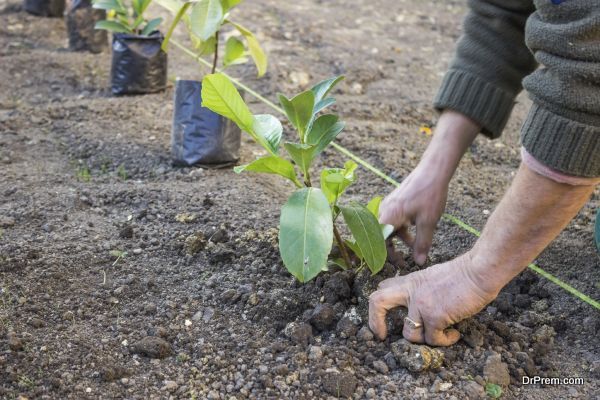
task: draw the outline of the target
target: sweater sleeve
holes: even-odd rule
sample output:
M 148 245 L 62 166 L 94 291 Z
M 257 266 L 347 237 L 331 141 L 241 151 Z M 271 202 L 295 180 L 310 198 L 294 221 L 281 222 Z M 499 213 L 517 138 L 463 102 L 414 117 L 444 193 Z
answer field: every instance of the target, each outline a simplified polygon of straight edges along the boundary
M 539 161 L 550 168 L 572 175 L 584 177 L 600 177 L 600 0 L 555 1 L 535 0 L 537 9 L 526 24 L 526 43 L 542 67 L 526 77 L 523 83 L 534 103 L 522 130 L 521 139 L 526 150 Z
M 499 137 L 507 122 L 514 105 L 514 99 L 522 89 L 522 79 L 536 68 L 537 64 L 525 43 L 525 27 L 527 19 L 535 10 L 532 0 L 469 0 L 470 11 L 464 22 L 464 33 L 460 40 L 453 60 L 433 104 L 438 110 L 451 109 L 460 112 L 481 124 L 483 133 L 492 138 Z

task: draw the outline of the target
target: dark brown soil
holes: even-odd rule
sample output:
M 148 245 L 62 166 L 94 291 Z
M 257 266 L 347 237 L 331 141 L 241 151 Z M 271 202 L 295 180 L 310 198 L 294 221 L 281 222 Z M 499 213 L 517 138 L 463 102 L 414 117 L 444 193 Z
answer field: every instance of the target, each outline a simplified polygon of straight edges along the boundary
M 30 17 L 15 0 L 0 1 L 0 398 L 58 399 L 269 398 L 479 398 L 487 379 L 505 379 L 501 372 L 508 367 L 510 386 L 504 390 L 505 398 L 553 399 L 598 398 L 600 369 L 600 314 L 529 270 L 516 279 L 480 315 L 458 325 L 464 340 L 445 351 L 444 367 L 439 371 L 415 373 L 398 366 L 389 345 L 400 338 L 398 330 L 384 343 L 375 342 L 364 324 L 364 287 L 376 282 L 362 275 L 330 272 L 305 285 L 297 284 L 281 265 L 276 245 L 278 213 L 291 188 L 274 176 L 236 175 L 230 170 L 175 169 L 170 165 L 169 149 L 173 91 L 138 97 L 111 98 L 107 89 L 110 55 L 67 52 L 64 20 Z M 257 81 L 250 65 L 233 71 L 271 100 L 278 91 L 292 94 L 321 79 L 341 73 L 348 77 L 337 93 L 339 112 L 349 125 L 340 143 L 399 180 L 414 167 L 429 138 L 418 134 L 420 125 L 435 125 L 436 115 L 429 104 L 450 58 L 465 10 L 465 1 L 374 1 L 306 0 L 291 2 L 256 0 L 241 6 L 237 13 L 264 43 L 272 61 L 267 77 Z M 509 183 L 518 164 L 518 131 L 529 103 L 522 95 L 503 139 L 494 143 L 480 138 L 462 163 L 451 189 L 448 210 L 479 229 Z M 600 298 L 600 261 L 593 244 L 592 220 L 599 193 L 537 261 L 544 268 L 596 299 Z M 448 260 L 469 248 L 475 237 L 443 220 L 436 235 L 430 263 Z M 348 197 L 363 200 L 392 190 L 386 183 L 361 169 L 359 182 Z M 204 71 L 174 48 L 170 54 L 170 75 L 199 79 Z M 582 386 L 523 387 L 521 376 L 585 377 Z M 242 161 L 250 160 L 261 151 L 245 138 Z M 331 150 L 321 160 L 327 165 L 340 165 L 345 159 Z M 405 274 L 416 268 L 410 257 L 400 271 L 388 266 L 386 274 Z M 270 112 L 267 107 L 253 100 L 254 111 Z M 187 214 L 189 223 L 177 221 L 179 214 Z M 165 14 L 155 5 L 154 14 Z

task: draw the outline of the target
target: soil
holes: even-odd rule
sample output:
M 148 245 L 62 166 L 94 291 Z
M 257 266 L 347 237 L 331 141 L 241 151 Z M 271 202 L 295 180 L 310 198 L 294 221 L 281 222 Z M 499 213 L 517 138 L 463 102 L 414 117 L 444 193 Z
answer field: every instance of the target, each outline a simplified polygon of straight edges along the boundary
M 111 55 L 68 52 L 64 20 L 28 16 L 16 0 L 0 0 L 0 351 L 0 399 L 107 399 L 378 398 L 480 398 L 488 381 L 504 385 L 504 398 L 548 399 L 599 398 L 600 356 L 600 313 L 528 270 L 518 277 L 480 315 L 458 324 L 464 339 L 443 351 L 443 368 L 423 371 L 402 357 L 423 351 L 398 341 L 402 316 L 396 313 L 389 323 L 396 327 L 388 341 L 376 342 L 365 324 L 365 292 L 385 276 L 405 274 L 417 268 L 409 255 L 400 269 L 388 265 L 381 277 L 333 271 L 301 286 L 281 265 L 276 243 L 279 208 L 293 188 L 275 176 L 236 175 L 231 169 L 172 168 L 169 158 L 173 87 L 160 94 L 112 98 L 107 89 Z M 251 66 L 239 66 L 232 72 L 272 100 L 278 91 L 293 95 L 318 80 L 338 74 L 348 77 L 337 92 L 338 110 L 348 125 L 339 142 L 397 179 L 407 176 L 430 139 L 418 133 L 421 125 L 435 126 L 436 115 L 429 104 L 448 64 L 466 7 L 466 1 L 357 0 L 350 8 L 345 0 L 253 1 L 240 7 L 236 15 L 263 41 L 271 60 L 268 76 L 258 81 Z M 530 103 L 521 95 L 503 139 L 493 142 L 479 138 L 462 163 L 450 191 L 448 211 L 480 229 L 507 187 L 519 163 L 518 131 Z M 593 243 L 593 213 L 599 202 L 598 193 L 537 261 L 544 268 L 597 300 L 600 296 L 600 262 Z M 473 245 L 474 236 L 445 221 L 440 222 L 429 264 L 452 259 Z M 363 201 L 391 190 L 389 185 L 362 169 L 359 182 L 347 197 Z M 170 76 L 199 79 L 205 71 L 174 48 L 169 55 Z M 584 377 L 584 386 L 521 386 L 523 375 Z M 243 140 L 242 163 L 262 153 L 247 137 Z M 341 165 L 345 159 L 331 149 L 320 160 L 324 165 Z M 251 101 L 254 112 L 271 112 L 264 105 Z M 150 12 L 167 16 L 157 5 Z

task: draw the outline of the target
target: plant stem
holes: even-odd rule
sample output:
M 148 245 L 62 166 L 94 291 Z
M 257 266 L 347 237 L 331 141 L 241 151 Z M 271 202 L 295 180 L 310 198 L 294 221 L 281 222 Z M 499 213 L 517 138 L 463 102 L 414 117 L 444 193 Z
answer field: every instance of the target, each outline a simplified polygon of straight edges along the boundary
M 216 72 L 218 60 L 219 40 L 219 32 L 218 30 L 215 34 L 215 50 L 214 55 L 212 68 L 212 72 L 210 73 L 214 74 Z
M 343 242 L 336 225 L 334 223 L 333 228 L 334 236 L 339 248 L 343 258 L 348 268 L 352 267 L 352 263 L 351 262 L 345 245 Z
M 306 171 L 305 178 L 305 186 L 310 187 L 312 187 L 312 185 L 309 171 Z

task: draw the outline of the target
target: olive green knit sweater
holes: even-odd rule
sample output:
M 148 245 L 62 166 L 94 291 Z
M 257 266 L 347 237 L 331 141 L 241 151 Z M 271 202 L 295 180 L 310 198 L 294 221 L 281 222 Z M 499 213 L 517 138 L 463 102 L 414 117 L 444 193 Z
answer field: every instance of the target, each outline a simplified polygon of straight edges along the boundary
M 525 87 L 534 103 L 522 128 L 522 143 L 528 152 L 545 165 L 568 174 L 586 177 L 600 177 L 600 0 L 469 0 L 470 12 L 464 22 L 464 34 L 459 42 L 455 57 L 434 101 L 435 108 L 456 110 L 479 122 L 483 127 L 482 133 L 492 138 L 499 137 L 511 113 L 516 95 Z

